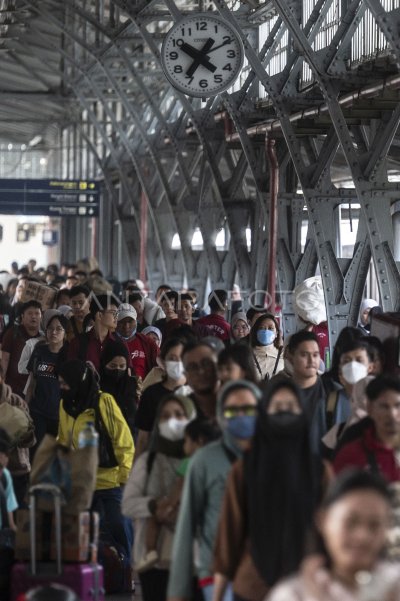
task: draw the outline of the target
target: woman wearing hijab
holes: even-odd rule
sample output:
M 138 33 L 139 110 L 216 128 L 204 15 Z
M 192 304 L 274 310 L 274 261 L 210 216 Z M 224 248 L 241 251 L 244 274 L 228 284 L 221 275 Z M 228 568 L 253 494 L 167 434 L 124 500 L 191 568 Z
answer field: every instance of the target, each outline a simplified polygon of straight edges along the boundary
M 235 343 L 242 339 L 247 337 L 250 332 L 250 326 L 247 319 L 245 312 L 236 312 L 231 319 L 231 342 Z
M 304 553 L 306 536 L 312 523 L 313 513 L 319 499 L 322 468 L 316 462 L 311 452 L 309 431 L 306 417 L 302 409 L 300 391 L 292 381 L 277 380 L 269 385 L 259 412 L 259 416 L 250 450 L 233 467 L 228 477 L 215 548 L 215 592 L 212 601 L 221 601 L 227 582 L 232 581 L 235 601 L 262 601 L 268 591 L 279 579 L 297 569 Z
M 158 555 L 159 561 L 149 569 L 139 572 L 143 601 L 165 601 L 168 581 L 174 523 L 165 501 L 172 492 L 179 477 L 177 471 L 184 456 L 184 428 L 195 416 L 194 404 L 189 398 L 172 393 L 163 398 L 158 408 L 151 436 L 149 450 L 142 453 L 136 462 L 124 491 L 122 506 L 124 515 L 134 520 L 135 532 L 134 555 L 135 566 L 142 564 L 147 552 L 146 541 L 146 528 L 151 526 L 149 518 L 153 515 L 163 527 L 159 539 Z
M 142 334 L 147 336 L 148 337 L 160 348 L 162 343 L 162 334 L 159 328 L 158 328 L 154 326 L 147 326 L 142 330 Z
M 363 299 L 360 306 L 359 318 L 357 326 L 363 333 L 365 335 L 370 334 L 370 324 L 369 315 L 372 308 L 379 306 L 378 302 L 373 299 Z
M 117 403 L 110 394 L 100 391 L 94 372 L 82 360 L 71 360 L 64 363 L 58 370 L 61 393 L 61 399 L 58 439 L 61 444 L 78 448 L 79 444 L 79 434 L 87 427 L 88 423 L 94 424 L 99 433 L 99 465 L 97 475 L 96 486 L 91 510 L 100 512 L 100 529 L 108 534 L 124 549 L 126 556 L 130 557 L 133 536 L 131 526 L 123 517 L 121 513 L 122 487 L 126 484 L 132 466 L 134 454 L 134 443 L 129 428 Z
M 129 375 L 128 370 L 129 352 L 126 346 L 121 342 L 111 340 L 106 347 L 101 357 L 100 368 L 100 386 L 101 390 L 112 395 L 120 409 L 130 429 L 132 436 L 134 436 L 134 421 L 138 399 L 137 390 L 137 379 Z

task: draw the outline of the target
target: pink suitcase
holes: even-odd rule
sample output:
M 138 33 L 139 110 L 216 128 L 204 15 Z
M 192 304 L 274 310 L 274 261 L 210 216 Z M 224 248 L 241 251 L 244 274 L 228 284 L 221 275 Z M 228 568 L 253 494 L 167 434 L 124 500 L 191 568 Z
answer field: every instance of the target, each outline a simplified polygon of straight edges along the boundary
M 61 551 L 61 496 L 58 487 L 46 484 L 32 487 L 29 492 L 30 496 L 30 525 L 31 559 L 30 564 L 19 562 L 13 565 L 11 580 L 11 601 L 16 601 L 18 596 L 32 588 L 53 583 L 63 584 L 73 590 L 79 596 L 82 601 L 104 601 L 103 567 L 96 563 L 84 564 L 80 563 L 62 564 Z M 52 495 L 54 500 L 57 559 L 56 563 L 37 563 L 36 558 L 35 495 L 44 493 Z

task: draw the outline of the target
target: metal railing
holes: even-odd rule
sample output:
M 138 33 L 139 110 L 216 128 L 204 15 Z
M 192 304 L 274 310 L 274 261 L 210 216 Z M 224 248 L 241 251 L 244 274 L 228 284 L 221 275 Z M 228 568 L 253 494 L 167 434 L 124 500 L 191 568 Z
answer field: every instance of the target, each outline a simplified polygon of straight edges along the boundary
M 377 24 L 370 11 L 367 8 L 354 34 L 348 49 L 349 61 L 348 65 L 350 69 L 361 64 L 389 54 L 387 39 Z M 321 24 L 311 47 L 316 51 L 328 48 L 341 22 L 343 16 L 341 0 L 332 0 L 326 15 Z M 284 70 L 290 51 L 290 41 L 287 30 L 277 44 L 266 68 L 269 75 L 274 75 Z M 261 49 L 277 19 L 277 15 L 271 15 L 266 21 L 259 26 L 259 49 Z M 308 64 L 304 60 L 300 74 L 298 85 L 300 89 L 305 89 L 314 82 L 314 76 Z M 302 4 L 302 24 L 307 23 L 316 4 L 316 0 L 304 0 Z M 382 6 L 388 12 L 399 7 L 399 0 L 382 0 Z M 259 94 L 262 99 L 267 95 L 264 88 L 260 86 Z

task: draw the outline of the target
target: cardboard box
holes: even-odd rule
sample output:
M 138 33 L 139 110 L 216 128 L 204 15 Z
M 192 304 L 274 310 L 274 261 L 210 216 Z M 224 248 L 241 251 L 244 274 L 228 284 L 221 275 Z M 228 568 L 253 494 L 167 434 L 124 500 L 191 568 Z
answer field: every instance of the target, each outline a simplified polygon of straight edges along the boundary
M 21 509 L 16 511 L 16 525 L 17 527 L 15 549 L 15 558 L 20 561 L 25 561 L 30 560 L 31 556 L 30 539 L 30 521 L 29 510 L 25 509 Z M 36 522 L 36 556 L 39 561 L 44 558 L 44 549 L 42 533 L 43 533 L 44 512 L 38 512 Z
M 42 307 L 43 311 L 50 308 L 53 308 L 55 298 L 57 291 L 47 285 L 32 281 L 27 281 L 22 293 L 21 298 L 21 302 L 26 302 L 30 300 L 36 300 L 40 302 Z
M 87 562 L 90 558 L 90 554 L 92 550 L 92 545 L 98 546 L 99 528 L 99 514 L 86 511 L 75 515 L 62 515 L 62 561 L 71 562 Z M 57 556 L 55 541 L 55 528 L 53 519 L 51 534 L 50 560 L 56 560 Z
M 90 559 L 90 555 L 96 553 L 99 535 L 99 514 L 86 511 L 75 515 L 62 515 L 62 561 L 71 562 L 86 562 Z M 57 555 L 55 541 L 55 531 L 54 514 L 38 511 L 36 515 L 36 555 L 38 561 L 56 560 Z M 17 527 L 15 556 L 18 561 L 28 561 L 31 556 L 30 546 L 29 515 L 29 510 L 17 510 Z

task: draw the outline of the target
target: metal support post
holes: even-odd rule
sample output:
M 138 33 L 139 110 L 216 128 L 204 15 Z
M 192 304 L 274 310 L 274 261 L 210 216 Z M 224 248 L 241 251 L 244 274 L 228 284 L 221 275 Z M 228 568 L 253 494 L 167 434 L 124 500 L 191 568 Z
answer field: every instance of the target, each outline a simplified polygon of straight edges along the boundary
M 277 247 L 278 225 L 278 201 L 279 179 L 279 167 L 275 147 L 275 140 L 266 136 L 265 142 L 266 146 L 266 153 L 269 166 L 269 180 L 270 200 L 269 223 L 269 240 L 268 271 L 268 279 L 267 290 L 270 297 L 270 303 L 269 308 L 273 315 L 275 311 L 276 295 L 276 257 Z

